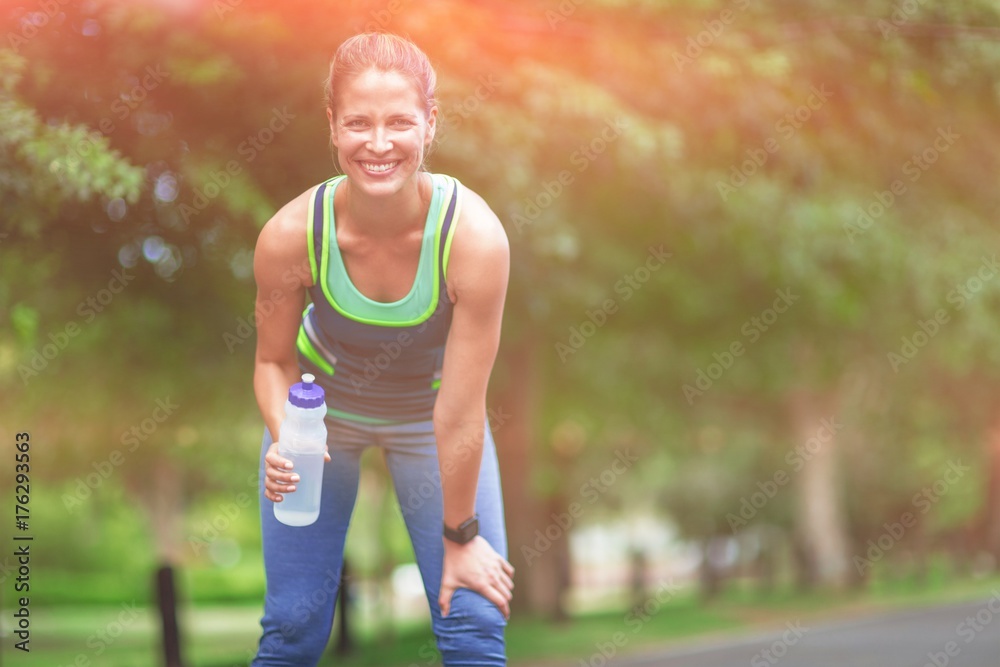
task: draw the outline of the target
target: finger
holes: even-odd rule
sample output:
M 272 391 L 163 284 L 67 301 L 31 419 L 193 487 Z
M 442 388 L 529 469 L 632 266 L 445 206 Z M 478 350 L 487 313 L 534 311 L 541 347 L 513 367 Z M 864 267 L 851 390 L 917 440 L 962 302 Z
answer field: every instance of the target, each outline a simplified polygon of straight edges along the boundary
M 479 592 L 496 606 L 503 614 L 505 618 L 509 619 L 510 613 L 508 598 L 496 587 L 491 586 Z
M 505 559 L 501 559 L 501 566 L 508 576 L 513 577 L 515 571 L 513 566 Z
M 300 477 L 295 471 L 283 471 L 277 468 L 270 468 L 264 472 L 266 472 L 268 477 L 276 481 L 287 483 L 296 483 L 299 481 Z
M 439 606 L 443 617 L 447 617 L 450 610 L 451 599 L 455 591 L 454 587 L 447 585 L 442 585 L 439 595 Z
M 513 589 L 513 581 L 499 565 L 498 565 L 489 572 L 489 579 L 491 584 L 502 590 Z
M 287 483 L 297 482 L 299 477 L 296 471 L 284 469 L 279 466 L 271 465 L 269 462 L 265 467 L 265 473 L 266 477 L 279 481 Z
M 286 493 L 295 491 L 296 487 L 294 484 L 287 484 L 277 483 L 272 480 L 268 479 L 265 482 L 265 488 L 273 493 Z
M 296 484 L 300 481 L 299 475 L 295 473 L 283 473 L 270 469 L 266 471 L 265 482 L 269 481 L 275 484 L 291 485 Z
M 286 470 L 292 470 L 294 466 L 293 462 L 280 456 L 275 452 L 270 452 L 265 455 L 265 461 L 275 468 Z
M 297 476 L 296 472 L 291 470 L 285 470 L 280 467 L 267 464 L 265 467 L 265 475 L 270 478 L 281 481 L 290 481 L 293 476 Z
M 272 459 L 265 459 L 266 463 L 266 467 L 275 471 L 285 473 L 293 472 L 294 464 L 279 457 L 276 457 Z
M 512 598 L 512 592 L 509 586 L 507 586 L 503 581 L 497 580 L 491 585 L 497 590 L 498 590 L 504 599 L 509 602 Z
M 502 559 L 498 559 L 494 564 L 492 571 L 499 575 L 513 579 L 512 578 L 512 568 L 508 569 L 505 565 L 510 565 Z

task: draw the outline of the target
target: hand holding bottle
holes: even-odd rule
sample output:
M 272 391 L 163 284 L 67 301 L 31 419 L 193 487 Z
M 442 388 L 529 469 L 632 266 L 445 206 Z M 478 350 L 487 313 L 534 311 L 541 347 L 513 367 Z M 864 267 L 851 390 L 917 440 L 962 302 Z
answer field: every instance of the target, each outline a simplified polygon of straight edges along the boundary
M 272 444 L 265 457 L 265 495 L 274 502 L 273 509 L 275 517 L 288 526 L 308 526 L 316 521 L 320 512 L 324 462 L 330 460 L 327 447 L 326 410 L 323 388 L 314 383 L 315 377 L 308 373 L 302 375 L 302 382 L 292 385 L 285 406 L 285 418 L 280 427 L 279 441 Z
M 279 442 L 271 443 L 265 456 L 265 496 L 274 503 L 282 502 L 283 498 L 282 494 L 294 492 L 301 477 L 295 472 L 293 463 L 279 454 Z M 324 458 L 324 462 L 328 463 L 331 459 L 327 449 Z

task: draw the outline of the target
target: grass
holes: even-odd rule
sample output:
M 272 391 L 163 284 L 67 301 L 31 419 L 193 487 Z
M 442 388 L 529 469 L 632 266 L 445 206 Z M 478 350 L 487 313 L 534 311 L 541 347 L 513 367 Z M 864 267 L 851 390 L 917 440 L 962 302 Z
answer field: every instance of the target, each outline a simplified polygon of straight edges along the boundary
M 982 598 L 1000 590 L 1000 577 L 976 580 L 933 579 L 920 583 L 910 580 L 875 584 L 866 592 L 801 595 L 787 589 L 765 596 L 748 587 L 731 586 L 724 596 L 710 604 L 702 604 L 692 590 L 682 590 L 662 605 L 650 598 L 645 610 L 629 610 L 629 604 L 621 604 L 618 611 L 584 614 L 565 624 L 515 617 L 507 629 L 508 655 L 513 665 L 561 658 L 576 660 L 596 652 L 598 643 L 612 641 L 617 632 L 626 643 L 621 653 L 669 645 L 686 639 L 780 627 L 787 621 L 819 622 L 823 619 L 848 617 L 887 610 Z M 158 665 L 158 630 L 153 608 L 120 605 L 64 606 L 32 610 L 31 653 L 18 655 L 18 665 L 54 667 L 139 667 Z M 185 613 L 181 620 L 186 657 L 189 667 L 233 667 L 246 665 L 257 640 L 260 604 L 203 604 Z M 359 646 L 353 655 L 327 658 L 321 663 L 349 667 L 427 667 L 438 664 L 429 627 L 425 623 L 398 628 L 392 638 L 375 628 L 357 628 Z M 3 637 L 5 652 L 11 652 L 12 637 Z

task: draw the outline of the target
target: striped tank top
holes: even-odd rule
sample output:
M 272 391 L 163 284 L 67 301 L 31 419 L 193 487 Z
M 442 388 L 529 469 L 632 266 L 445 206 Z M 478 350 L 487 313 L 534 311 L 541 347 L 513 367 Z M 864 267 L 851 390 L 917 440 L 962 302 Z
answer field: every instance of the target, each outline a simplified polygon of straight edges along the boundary
M 298 362 L 302 371 L 313 373 L 325 391 L 329 415 L 369 423 L 395 423 L 431 419 L 439 385 L 446 339 L 451 323 L 453 306 L 447 294 L 445 280 L 451 243 L 461 203 L 461 186 L 455 178 L 440 174 L 431 174 L 433 185 L 432 197 L 424 228 L 417 273 L 409 293 L 397 302 L 385 303 L 366 298 L 350 281 L 337 243 L 333 193 L 346 176 L 338 176 L 319 185 L 312 198 L 308 216 L 308 247 L 313 286 L 309 288 L 311 303 L 305 308 L 297 339 Z

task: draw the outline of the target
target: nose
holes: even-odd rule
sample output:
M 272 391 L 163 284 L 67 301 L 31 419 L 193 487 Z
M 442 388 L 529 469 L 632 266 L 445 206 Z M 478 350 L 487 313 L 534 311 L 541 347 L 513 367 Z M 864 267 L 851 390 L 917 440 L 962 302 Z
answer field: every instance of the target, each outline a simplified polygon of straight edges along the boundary
M 387 152 L 392 149 L 392 144 L 388 137 L 386 129 L 383 126 L 379 125 L 373 128 L 366 145 L 366 149 L 375 154 L 382 154 Z

